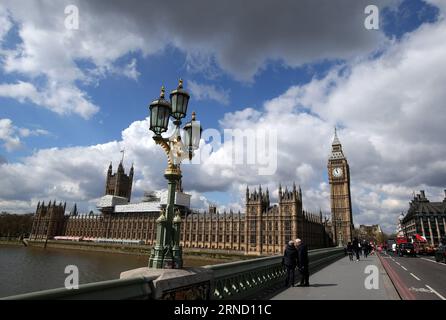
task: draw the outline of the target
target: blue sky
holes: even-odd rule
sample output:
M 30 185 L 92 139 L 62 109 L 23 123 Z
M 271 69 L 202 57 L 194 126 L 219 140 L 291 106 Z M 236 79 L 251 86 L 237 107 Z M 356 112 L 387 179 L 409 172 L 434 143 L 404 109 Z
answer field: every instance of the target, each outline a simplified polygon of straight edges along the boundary
M 339 61 L 333 60 L 313 63 L 295 68 L 287 67 L 282 61 L 269 61 L 254 77 L 252 82 L 241 82 L 234 79 L 217 65 L 212 65 L 214 77 L 187 68 L 186 55 L 175 48 L 168 47 L 160 53 L 145 57 L 138 53 L 130 53 L 119 59 L 118 63 L 126 64 L 133 58 L 137 59 L 138 71 L 142 74 L 135 80 L 124 76 L 116 75 L 99 80 L 96 85 L 86 85 L 82 87 L 91 99 L 101 110 L 91 118 L 86 120 L 79 116 L 62 116 L 41 108 L 29 102 L 21 103 L 13 99 L 0 97 L 0 104 L 2 108 L 2 117 L 13 119 L 15 124 L 20 127 L 45 129 L 51 133 L 46 137 L 30 137 L 20 149 L 8 152 L 2 147 L 2 156 L 10 162 L 19 161 L 21 157 L 30 155 L 39 148 L 92 145 L 120 139 L 122 130 L 130 123 L 148 116 L 148 104 L 157 97 L 161 85 L 165 85 L 168 91 L 174 89 L 180 77 L 185 79 L 186 85 L 189 80 L 211 84 L 229 93 L 229 104 L 225 105 L 218 101 L 208 100 L 196 101 L 192 95 L 190 107 L 196 111 L 204 125 L 218 129 L 218 121 L 227 113 L 247 107 L 258 109 L 262 108 L 263 102 L 279 95 L 291 86 L 309 82 L 314 77 L 321 77 Z M 381 23 L 384 33 L 389 37 L 401 38 L 404 34 L 415 29 L 422 23 L 435 21 L 439 9 L 420 0 L 410 1 L 405 0 L 400 4 L 398 10 L 383 10 Z M 15 48 L 21 41 L 17 34 L 16 24 L 4 39 L 3 48 Z M 2 83 L 21 80 L 21 75 L 0 72 L 0 79 Z M 80 68 L 88 68 L 88 63 L 77 61 Z
M 352 9 L 342 0 L 339 10 L 326 18 L 328 24 L 317 33 L 318 26 L 297 22 L 289 25 L 273 22 L 269 36 L 267 26 L 257 26 L 262 19 L 260 12 L 258 20 L 242 10 L 239 17 L 231 17 L 241 29 L 226 30 L 227 21 L 216 21 L 206 34 L 206 16 L 200 16 L 201 25 L 194 21 L 176 27 L 143 24 L 136 9 L 120 10 L 119 2 L 95 4 L 75 1 L 79 8 L 81 30 L 68 32 L 55 28 L 65 18 L 60 12 L 64 5 L 33 1 L 30 7 L 47 7 L 37 13 L 21 4 L 6 2 L 0 9 L 10 26 L 0 30 L 0 119 L 8 119 L 9 132 L 0 137 L 0 156 L 5 166 L 27 166 L 40 156 L 39 151 L 55 148 L 61 152 L 66 148 L 95 146 L 123 141 L 123 131 L 148 117 L 148 104 L 158 96 L 161 84 L 169 91 L 175 88 L 180 77 L 184 79 L 186 91 L 193 86 L 200 92 L 191 92 L 190 111 L 195 110 L 204 127 L 222 130 L 229 125 L 223 121 L 228 115 L 251 108 L 269 117 L 265 107 L 312 84 L 323 83 L 332 75 L 336 84 L 347 81 L 348 76 L 333 75 L 335 68 L 345 68 L 354 75 L 357 66 L 369 66 L 394 50 L 405 50 L 404 45 L 415 37 L 421 26 L 440 24 L 440 10 L 435 1 L 409 0 L 380 2 L 380 31 L 367 31 L 360 25 L 353 29 L 351 24 L 364 20 L 361 3 Z M 309 145 L 324 143 L 325 153 L 292 164 L 292 174 L 265 178 L 247 177 L 236 182 L 206 188 L 203 181 L 188 181 L 190 188 L 196 191 L 197 199 L 201 196 L 226 208 L 241 208 L 239 189 L 248 184 L 269 183 L 272 189 L 279 181 L 290 184 L 294 181 L 303 183 L 308 192 L 309 204 L 314 211 L 319 207 L 327 210 L 325 165 L 333 133 L 327 130 L 337 123 L 341 128 L 341 141 L 347 143 L 357 136 L 357 120 L 342 118 L 342 110 L 332 116 L 330 109 L 321 110 L 301 102 L 293 113 L 310 113 L 312 121 L 321 121 L 320 140 L 307 140 Z M 353 187 L 357 194 L 369 198 L 371 193 L 376 193 L 379 204 L 375 210 L 382 211 L 387 202 L 399 202 L 388 208 L 395 216 L 409 200 L 400 194 L 386 194 L 386 184 L 374 191 L 363 185 L 368 183 L 362 175 L 352 173 L 357 182 Z M 30 210 L 39 197 L 52 197 L 53 193 L 31 192 L 29 197 L 12 193 L 0 195 L 0 209 L 22 211 Z M 420 179 L 411 181 L 399 177 L 387 184 L 395 188 L 402 186 L 408 190 L 423 187 L 438 195 L 441 188 L 436 182 Z M 62 198 L 75 199 L 76 195 L 85 211 L 93 206 L 92 199 L 99 197 L 90 191 L 80 191 L 71 195 L 54 193 Z M 363 214 L 363 222 L 371 223 L 370 213 L 372 209 L 364 198 L 353 203 L 358 216 Z M 359 161 L 350 165 L 359 172 L 364 160 L 353 144 L 344 146 L 347 155 Z M 138 172 L 141 180 L 135 190 L 139 195 L 156 173 L 148 170 Z M 59 109 L 50 97 L 61 91 L 67 92 L 63 110 Z M 104 169 L 110 160 L 116 161 L 121 157 L 117 148 L 105 155 L 106 163 L 94 164 Z M 34 86 L 41 96 L 29 88 L 14 88 L 14 95 L 7 85 L 16 85 L 21 82 Z M 132 148 L 127 157 L 128 165 L 142 155 Z M 106 25 L 114 20 L 114 14 L 122 15 L 122 25 Z M 307 151 L 296 148 L 291 156 L 298 158 Z M 101 190 L 101 181 L 92 186 L 86 182 L 89 190 Z M 375 219 L 390 226 L 393 219 L 380 217 Z M 76 109 L 75 104 L 87 101 L 87 109 Z M 154 190 L 162 186 L 162 177 L 153 182 Z M 55 35 L 61 35 L 68 44 L 61 46 Z M 375 144 L 367 153 L 380 152 Z M 264 32 L 264 38 L 255 39 L 251 32 L 255 35 Z M 308 181 L 298 176 L 308 171 Z M 368 136 L 366 140 L 374 143 L 379 140 Z M 155 2 L 144 9 L 158 8 Z M 41 181 L 50 191 L 52 184 Z M 327 99 L 335 96 L 327 89 Z M 303 96 L 299 94 L 292 101 L 297 101 Z M 388 159 L 389 165 L 394 165 L 394 159 Z M 29 129 L 28 133 L 21 133 L 20 129 Z M 29 22 L 35 29 L 26 29 Z M 324 15 L 327 11 L 316 7 Z M 181 33 L 185 26 L 191 29 Z M 65 186 L 77 183 L 67 181 Z M 408 164 L 408 171 L 415 164 Z M 222 5 L 222 12 L 228 9 Z M 79 40 L 81 45 L 73 46 Z

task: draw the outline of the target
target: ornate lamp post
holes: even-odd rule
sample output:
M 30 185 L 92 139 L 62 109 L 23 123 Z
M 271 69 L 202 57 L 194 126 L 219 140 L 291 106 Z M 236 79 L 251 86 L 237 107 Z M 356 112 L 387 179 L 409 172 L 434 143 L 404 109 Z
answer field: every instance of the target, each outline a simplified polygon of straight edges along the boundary
M 342 220 L 339 218 L 335 218 L 335 235 L 337 231 L 337 242 L 339 247 L 343 246 L 343 242 L 342 229 Z
M 192 120 L 185 125 L 183 129 L 183 138 L 182 140 L 180 128 L 182 119 L 186 116 L 188 104 L 190 96 L 183 88 L 183 81 L 180 79 L 177 89 L 170 93 L 170 101 L 165 100 L 165 90 L 162 86 L 160 97 L 150 104 L 150 130 L 154 132 L 153 140 L 163 148 L 167 156 L 168 165 L 165 171 L 164 175 L 168 182 L 168 195 L 166 209 L 162 209 L 159 217 L 156 222 L 157 223 L 156 238 L 156 246 L 152 248 L 149 260 L 149 267 L 154 268 L 182 268 L 182 250 L 180 244 L 180 229 L 181 221 L 179 209 L 174 213 L 176 185 L 182 177 L 180 166 L 181 161 L 187 158 L 192 159 L 194 151 L 198 149 L 202 130 L 199 121 L 195 121 L 195 112 L 192 113 Z M 170 117 L 174 119 L 175 130 L 171 136 L 167 138 L 162 137 L 161 134 L 167 131 Z

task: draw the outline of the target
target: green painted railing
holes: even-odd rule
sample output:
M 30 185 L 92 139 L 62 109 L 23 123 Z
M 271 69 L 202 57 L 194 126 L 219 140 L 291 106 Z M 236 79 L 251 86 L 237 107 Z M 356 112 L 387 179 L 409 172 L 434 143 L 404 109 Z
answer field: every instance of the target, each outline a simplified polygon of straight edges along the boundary
M 280 284 L 283 284 L 286 272 L 282 264 L 282 256 L 268 257 L 236 262 L 213 265 L 209 265 L 204 267 L 213 271 L 213 279 L 211 287 L 211 299 L 245 299 L 256 298 L 260 292 L 273 288 Z M 309 250 L 309 264 L 310 272 L 312 273 L 345 255 L 343 248 L 324 248 L 324 249 Z
M 282 265 L 282 256 L 273 256 L 220 264 L 204 266 L 203 268 L 212 271 L 212 278 L 210 282 L 210 298 L 214 300 L 235 299 L 263 299 L 260 294 L 268 290 L 274 290 L 280 284 L 284 283 L 285 271 Z M 137 277 L 133 278 L 112 280 L 81 285 L 76 289 L 69 290 L 62 288 L 42 291 L 7 297 L 0 300 L 40 300 L 44 299 L 105 300 L 148 299 L 154 299 L 156 288 L 164 288 L 156 283 L 156 277 Z M 345 255 L 342 248 L 323 248 L 309 251 L 310 274 Z
M 1 300 L 129 300 L 150 299 L 153 291 L 154 291 L 153 282 L 157 277 L 140 277 L 136 278 L 111 280 L 80 285 L 78 289 L 71 289 L 61 288 L 41 291 L 12 296 L 0 299 Z

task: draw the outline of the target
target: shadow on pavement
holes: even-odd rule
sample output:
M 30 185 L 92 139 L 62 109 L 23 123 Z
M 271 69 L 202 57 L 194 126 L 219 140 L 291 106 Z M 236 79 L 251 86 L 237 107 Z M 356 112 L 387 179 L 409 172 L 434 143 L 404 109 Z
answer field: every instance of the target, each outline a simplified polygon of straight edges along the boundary
M 310 284 L 310 287 L 325 287 L 336 286 L 339 284 Z

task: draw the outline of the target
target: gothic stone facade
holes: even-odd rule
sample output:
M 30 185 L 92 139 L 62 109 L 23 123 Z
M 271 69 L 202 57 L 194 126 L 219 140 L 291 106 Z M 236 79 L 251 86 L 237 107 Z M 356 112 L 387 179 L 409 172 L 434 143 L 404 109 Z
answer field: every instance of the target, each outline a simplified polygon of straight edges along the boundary
M 58 203 L 60 204 L 52 203 L 51 204 L 51 200 L 48 205 L 38 203 L 35 216 L 34 216 L 30 238 L 39 239 L 49 239 L 54 237 L 58 235 L 64 228 L 66 204 Z
M 128 202 L 130 202 L 134 171 L 133 164 L 128 175 L 125 174 L 123 166 L 122 161 L 121 161 L 115 174 L 112 174 L 112 163 L 110 163 L 107 173 L 105 193 L 107 195 L 112 195 L 127 198 Z
M 294 186 L 292 191 L 283 191 L 279 186 L 279 204 L 270 206 L 269 191 L 262 192 L 261 187 L 251 192 L 247 188 L 246 195 L 246 210 L 244 214 L 231 212 L 220 214 L 216 213 L 215 208 L 204 214 L 194 214 L 188 215 L 183 219 L 181 236 L 183 248 L 200 248 L 241 251 L 246 254 L 261 255 L 271 255 L 283 252 L 284 244 L 299 237 L 308 244 L 309 248 L 319 248 L 331 245 L 331 240 L 325 229 L 325 224 L 322 220 L 322 214 L 317 215 L 302 211 L 302 194 Z
M 215 207 L 210 207 L 208 212 L 200 213 L 188 210 L 182 215 L 181 234 L 181 245 L 185 248 L 194 248 L 235 251 L 253 255 L 270 255 L 282 253 L 284 246 L 289 240 L 301 238 L 311 249 L 325 247 L 332 245 L 326 222 L 322 220 L 322 213 L 312 214 L 303 210 L 302 199 L 302 192 L 294 184 L 290 191 L 279 186 L 279 204 L 270 205 L 269 191 L 263 192 L 261 188 L 252 191 L 246 190 L 246 213 L 218 213 Z M 65 205 L 55 203 L 43 204 L 38 205 L 31 234 L 31 239 L 44 239 L 56 236 L 66 236 L 90 238 L 101 238 L 135 240 L 141 240 L 150 245 L 154 245 L 156 237 L 156 220 L 159 215 L 159 210 L 154 210 L 150 212 L 132 212 L 120 213 L 104 209 L 101 215 L 78 215 L 75 209 L 69 215 L 65 215 Z M 110 169 L 107 176 L 106 193 L 109 194 L 109 179 L 110 175 Z M 118 194 L 126 196 L 117 187 Z M 128 188 L 128 185 L 121 184 L 121 188 Z M 125 174 L 122 168 L 121 176 Z

